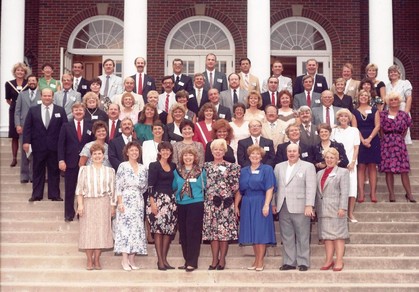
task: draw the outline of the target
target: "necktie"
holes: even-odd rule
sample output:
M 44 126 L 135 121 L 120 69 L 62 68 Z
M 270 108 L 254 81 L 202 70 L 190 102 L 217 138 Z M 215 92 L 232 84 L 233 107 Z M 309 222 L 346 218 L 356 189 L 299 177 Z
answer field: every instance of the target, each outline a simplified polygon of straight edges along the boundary
M 307 91 L 307 104 L 310 108 L 311 106 L 311 100 L 310 93 L 311 92 Z
M 109 86 L 109 80 L 110 76 L 107 75 L 106 77 L 106 81 L 105 85 L 104 94 L 105 97 L 110 97 L 108 96 Z
M 165 110 L 168 114 L 169 110 L 169 96 L 171 95 L 167 94 L 166 96 L 165 105 Z
M 275 123 L 270 123 L 271 128 L 274 128 L 275 127 Z
M 32 102 L 34 99 L 34 91 L 32 90 L 30 90 L 30 98 Z
M 276 106 L 275 105 L 275 93 L 273 92 L 272 91 L 271 100 L 272 105 Z
M 131 138 L 131 136 L 127 137 L 127 139 L 128 143 L 132 141 Z
M 64 93 L 63 101 L 63 105 L 62 105 L 64 108 L 67 102 L 67 92 L 69 91 L 65 90 Z
M 330 125 L 330 109 L 328 106 L 326 109 L 326 123 Z
M 255 145 L 259 145 L 259 143 L 258 138 L 255 138 L 254 143 Z
M 79 120 L 77 123 L 77 136 L 80 143 L 82 139 L 81 127 L 81 123 Z
M 233 102 L 234 104 L 238 103 L 238 100 L 237 91 L 235 88 L 233 91 Z
M 50 122 L 50 117 L 49 108 L 47 105 L 45 113 L 45 127 L 47 130 Z
M 213 88 L 213 74 L 214 73 L 210 72 L 210 88 Z
M 245 84 L 245 89 L 249 91 L 249 78 L 248 74 L 245 74 L 245 80 L 244 78 Z
M 77 91 L 79 82 L 79 80 L 77 77 L 75 80 L 74 88 L 73 89 Z
M 305 128 L 307 134 L 310 138 L 311 133 L 310 132 L 310 126 L 308 125 L 306 125 Z
M 200 105 L 201 101 L 201 89 L 197 89 L 198 93 L 197 91 L 197 97 L 198 107 Z
M 112 123 L 110 135 L 109 140 L 112 140 L 114 138 L 116 127 L 116 123 L 114 119 L 112 122 Z
M 142 79 L 142 75 L 140 72 L 138 80 L 137 94 L 138 94 L 142 95 L 143 91 L 143 84 Z
M 180 80 L 179 76 L 177 76 L 176 79 L 175 83 L 176 81 L 176 84 L 178 84 Z

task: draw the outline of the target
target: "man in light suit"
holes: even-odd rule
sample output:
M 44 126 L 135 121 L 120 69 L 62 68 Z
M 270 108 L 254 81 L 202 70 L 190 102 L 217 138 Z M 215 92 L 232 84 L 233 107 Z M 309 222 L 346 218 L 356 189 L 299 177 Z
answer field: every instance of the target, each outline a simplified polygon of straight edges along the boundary
M 318 67 L 318 63 L 316 59 L 312 58 L 306 61 L 306 73 L 305 75 L 301 75 L 297 77 L 294 83 L 293 92 L 294 95 L 304 92 L 303 80 L 302 80 L 304 76 L 309 75 L 313 77 L 313 92 L 315 92 L 321 94 L 323 91 L 328 89 L 328 85 L 325 77 L 321 75 L 317 74 Z
M 213 88 L 208 91 L 208 95 L 209 101 L 213 104 L 216 109 L 217 113 L 219 119 L 225 119 L 230 122 L 231 122 L 232 116 L 230 109 L 220 104 L 220 98 L 219 91 L 215 88 Z
M 263 164 L 271 165 L 273 167 L 275 166 L 274 162 L 274 158 L 275 154 L 273 146 L 273 141 L 269 139 L 262 137 L 261 133 L 262 125 L 261 121 L 255 120 L 249 121 L 249 127 L 250 137 L 243 139 L 238 141 L 238 145 L 237 156 L 238 164 L 242 167 L 249 166 L 250 162 L 249 158 L 247 154 L 247 148 L 253 144 L 257 144 L 265 150 L 265 154 L 262 160 Z
M 260 94 L 260 88 L 259 79 L 256 75 L 250 74 L 251 62 L 249 58 L 243 58 L 239 60 L 240 66 L 240 68 L 241 72 L 239 73 L 240 77 L 240 88 L 248 91 L 255 90 L 259 92 Z
M 72 113 L 72 106 L 77 102 L 81 102 L 81 94 L 75 90 L 73 88 L 73 76 L 69 74 L 63 74 L 62 79 L 62 90 L 54 93 L 54 104 L 63 107 L 67 115 L 67 119 L 71 122 L 73 118 Z
M 131 76 L 135 81 L 134 83 L 134 87 L 133 91 L 137 94 L 142 95 L 144 103 L 145 105 L 147 102 L 147 96 L 148 92 L 152 90 L 156 90 L 155 79 L 149 75 L 145 74 L 144 70 L 146 65 L 146 60 L 142 57 L 137 57 L 134 62 L 135 67 L 136 65 L 137 73 Z
M 228 89 L 227 81 L 226 76 L 225 74 L 217 70 L 216 71 L 216 66 L 217 62 L 215 54 L 211 53 L 209 53 L 206 57 L 206 69 L 203 73 L 205 78 L 205 82 L 204 89 L 208 91 L 209 89 L 214 88 L 218 89 L 218 93 Z
M 304 90 L 303 92 L 295 95 L 294 94 L 293 105 L 294 110 L 298 110 L 301 106 L 306 105 L 308 105 L 310 108 L 317 107 L 321 106 L 321 94 L 313 91 L 313 84 L 314 78 L 310 75 L 305 75 L 302 79 Z
M 239 75 L 235 73 L 231 73 L 228 77 L 229 87 L 230 88 L 220 93 L 220 104 L 230 109 L 231 113 L 233 112 L 233 105 L 239 102 L 242 103 L 246 104 L 245 100 L 248 94 L 248 91 L 240 88 L 240 77 Z
M 299 108 L 299 116 L 301 121 L 300 130 L 300 141 L 304 144 L 312 147 L 320 143 L 320 138 L 318 134 L 317 128 L 312 122 L 312 113 L 310 107 L 306 106 L 303 106 Z
M 73 89 L 80 93 L 82 98 L 89 90 L 90 92 L 89 81 L 84 78 L 83 78 L 82 74 L 84 69 L 84 66 L 82 62 L 74 62 L 72 67 L 73 83 Z
M 262 106 L 260 109 L 264 110 L 265 109 L 267 105 L 273 105 L 278 108 L 280 107 L 279 98 L 278 86 L 279 82 L 277 78 L 273 76 L 270 76 L 267 81 L 268 87 L 268 91 L 264 92 L 261 94 L 262 100 Z
M 262 124 L 262 136 L 269 139 L 273 141 L 274 149 L 277 149 L 277 146 L 285 142 L 286 135 L 285 134 L 285 130 L 287 126 L 287 123 L 279 119 L 278 118 L 278 112 L 277 108 L 273 105 L 268 105 L 265 109 L 265 115 L 266 119 Z
M 318 124 L 323 123 L 328 123 L 333 129 L 333 126 L 337 124 L 336 117 L 336 112 L 342 108 L 338 107 L 333 107 L 333 102 L 334 98 L 333 93 L 331 90 L 326 90 L 322 92 L 321 97 L 321 104 L 323 104 L 319 107 L 312 108 L 312 115 L 313 121 L 312 119 L 313 124 L 317 126 Z
M 193 89 L 193 85 L 192 78 L 184 74 L 182 74 L 183 66 L 183 60 L 179 58 L 175 58 L 172 63 L 173 71 L 172 79 L 174 83 L 174 87 L 173 89 L 174 93 L 176 93 L 180 90 L 185 90 L 190 94 L 192 93 Z
M 274 171 L 278 188 L 276 193 L 272 202 L 273 208 L 273 212 L 279 212 L 280 235 L 283 246 L 282 245 L 283 264 L 279 270 L 289 270 L 296 269 L 297 265 L 300 271 L 307 271 L 310 264 L 310 248 L 309 244 L 310 234 L 310 220 L 314 215 L 313 207 L 315 203 L 316 187 L 316 173 L 314 165 L 300 159 L 299 146 L 295 144 L 290 144 L 287 148 L 287 154 L 288 160 L 276 165 Z
M 62 125 L 68 121 L 64 108 L 53 104 L 53 91 L 49 88 L 43 88 L 41 95 L 42 104 L 30 108 L 24 124 L 23 135 L 23 149 L 27 154 L 32 147 L 33 161 L 33 176 L 32 195 L 28 202 L 38 201 L 42 200 L 43 196 L 45 181 L 45 172 L 47 167 L 48 175 L 48 198 L 53 201 L 62 201 L 59 188 L 60 174 L 58 166 L 58 157 L 57 157 L 59 133 Z
M 203 73 L 198 73 L 194 74 L 194 84 L 192 92 L 189 92 L 189 97 L 187 105 L 188 109 L 192 111 L 196 114 L 198 114 L 199 109 L 203 106 L 202 105 L 209 101 L 208 95 L 208 91 L 204 89 L 205 78 Z
M 352 78 L 353 74 L 353 65 L 350 63 L 345 63 L 342 68 L 342 77 L 346 80 L 345 91 L 344 89 L 344 94 L 352 97 L 352 100 L 356 100 L 359 89 L 360 83 L 360 81 Z M 332 85 L 331 91 L 335 94 L 337 93 L 336 91 L 335 84 Z
M 19 135 L 19 140 L 21 149 L 21 158 L 20 181 L 22 183 L 27 183 L 33 179 L 32 167 L 33 165 L 33 160 L 28 158 L 25 152 L 22 147 L 23 133 L 23 128 L 25 121 L 27 115 L 30 108 L 42 103 L 40 96 L 40 92 L 37 88 L 38 84 L 38 78 L 34 75 L 28 75 L 28 85 L 29 89 L 21 92 L 19 94 L 16 102 L 15 115 L 14 117 L 15 121 L 16 130 Z
M 275 60 L 272 65 L 272 76 L 276 77 L 278 80 L 278 87 L 277 91 L 286 90 L 288 90 L 291 94 L 292 96 L 292 82 L 291 78 L 282 75 L 283 71 L 284 71 L 282 62 L 279 60 Z M 265 79 L 263 83 L 262 88 L 262 92 L 266 92 L 268 89 L 268 79 Z
M 289 140 L 289 141 L 278 145 L 276 151 L 275 160 L 275 164 L 277 164 L 285 161 L 288 159 L 287 154 L 287 147 L 291 144 L 295 144 L 299 146 L 300 159 L 307 162 L 312 163 L 314 162 L 314 158 L 313 147 L 309 145 L 303 143 L 300 139 L 301 135 L 299 125 L 297 124 L 291 124 L 286 128 L 285 132 Z
M 102 85 L 100 90 L 100 94 L 105 97 L 111 98 L 115 95 L 120 94 L 123 92 L 123 83 L 122 78 L 114 74 L 115 62 L 111 59 L 106 59 L 103 63 L 104 74 L 103 74 L 98 77 L 102 80 Z
M 61 127 L 58 143 L 58 167 L 65 175 L 64 215 L 65 222 L 69 222 L 73 221 L 75 215 L 74 202 L 79 169 L 79 155 L 85 144 L 93 140 L 92 133 L 91 134 L 92 126 L 90 122 L 84 121 L 85 109 L 83 104 L 79 102 L 72 104 L 72 115 L 75 119 L 65 124 Z

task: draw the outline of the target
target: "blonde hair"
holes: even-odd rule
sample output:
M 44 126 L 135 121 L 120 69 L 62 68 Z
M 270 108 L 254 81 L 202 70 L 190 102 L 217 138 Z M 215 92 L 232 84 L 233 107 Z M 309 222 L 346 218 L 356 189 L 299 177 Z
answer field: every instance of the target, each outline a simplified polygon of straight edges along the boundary
M 339 110 L 336 112 L 336 120 L 338 121 L 341 116 L 346 115 L 347 115 L 349 119 L 349 123 L 352 119 L 352 114 L 348 109 L 344 108 Z

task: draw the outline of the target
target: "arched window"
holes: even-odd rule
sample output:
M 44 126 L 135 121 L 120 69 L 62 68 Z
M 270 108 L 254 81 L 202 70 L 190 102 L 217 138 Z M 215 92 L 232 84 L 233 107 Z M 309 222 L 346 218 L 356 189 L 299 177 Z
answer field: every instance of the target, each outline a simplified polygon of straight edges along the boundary
M 123 22 L 115 17 L 107 16 L 96 16 L 87 19 L 80 23 L 73 31 L 69 39 L 68 46 L 68 52 L 75 54 L 91 55 L 114 54 L 122 54 L 123 46 Z
M 195 73 L 205 71 L 205 57 L 209 52 L 213 53 L 217 56 L 218 66 L 218 70 L 227 73 L 233 72 L 234 68 L 234 51 L 235 49 L 233 39 L 229 31 L 223 24 L 212 18 L 204 16 L 195 16 L 186 19 L 177 24 L 171 31 L 168 36 L 166 42 L 166 74 L 172 74 L 172 62 L 174 58 L 181 58 L 184 63 L 184 73 L 191 76 Z

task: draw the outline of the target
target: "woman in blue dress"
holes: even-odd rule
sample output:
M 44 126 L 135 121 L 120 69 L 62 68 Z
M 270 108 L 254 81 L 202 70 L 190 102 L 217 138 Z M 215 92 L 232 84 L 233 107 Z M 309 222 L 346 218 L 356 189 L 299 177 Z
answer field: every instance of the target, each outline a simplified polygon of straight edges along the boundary
M 117 203 L 116 221 L 115 240 L 114 249 L 115 253 L 122 253 L 122 268 L 127 271 L 140 269 L 135 263 L 135 254 L 147 255 L 147 246 L 144 222 L 144 201 L 143 194 L 147 188 L 148 173 L 146 167 L 138 162 L 141 156 L 141 145 L 137 142 L 129 142 L 124 148 L 123 152 L 127 161 L 123 162 L 119 165 L 116 177 L 116 192 L 118 204 Z
M 235 205 L 235 215 L 240 217 L 239 240 L 239 244 L 244 245 L 253 245 L 253 249 L 255 254 L 255 259 L 252 265 L 246 269 L 251 270 L 262 271 L 264 268 L 264 258 L 266 250 L 266 245 L 276 245 L 275 231 L 271 203 L 273 193 L 276 188 L 276 182 L 273 170 L 271 166 L 262 164 L 261 161 L 265 153 L 264 149 L 257 145 L 252 145 L 247 149 L 247 153 L 252 164 L 241 169 L 240 180 L 239 184 L 240 188 L 240 194 L 236 196 Z M 239 211 L 239 204 L 242 199 L 241 209 Z

